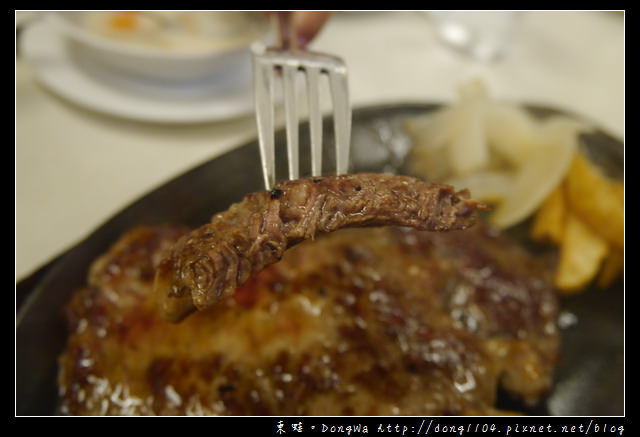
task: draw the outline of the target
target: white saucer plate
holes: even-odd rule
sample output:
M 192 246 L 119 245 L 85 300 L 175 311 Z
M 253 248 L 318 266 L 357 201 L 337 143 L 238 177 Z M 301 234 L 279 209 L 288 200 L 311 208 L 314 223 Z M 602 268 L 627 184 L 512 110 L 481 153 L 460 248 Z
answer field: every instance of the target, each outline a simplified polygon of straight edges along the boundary
M 190 82 L 178 81 L 153 81 L 121 74 L 90 61 L 57 30 L 47 19 L 28 25 L 20 39 L 20 54 L 31 67 L 38 81 L 55 94 L 85 108 L 113 116 L 140 121 L 166 123 L 191 123 L 206 122 L 236 118 L 253 112 L 250 53 L 247 49 L 246 61 L 233 75 L 217 76 L 209 79 Z

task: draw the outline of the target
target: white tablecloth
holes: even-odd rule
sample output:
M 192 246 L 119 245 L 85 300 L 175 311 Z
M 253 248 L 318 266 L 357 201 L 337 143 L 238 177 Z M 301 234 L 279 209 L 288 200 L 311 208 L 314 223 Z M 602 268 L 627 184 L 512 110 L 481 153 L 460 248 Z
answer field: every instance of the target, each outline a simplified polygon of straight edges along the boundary
M 441 45 L 434 36 L 432 24 L 423 12 L 392 12 L 345 12 L 335 14 L 313 44 L 315 50 L 334 53 L 344 58 L 349 66 L 351 98 L 354 107 L 384 103 L 452 101 L 461 83 L 475 77 L 483 78 L 492 96 L 513 101 L 543 104 L 570 111 L 587 119 L 619 138 L 624 139 L 624 19 L 621 12 L 552 12 L 532 11 L 524 13 L 507 56 L 496 64 L 474 61 Z M 68 102 L 40 84 L 32 68 L 21 56 L 16 61 L 15 155 L 16 177 L 16 282 L 80 241 L 109 218 L 143 195 L 196 165 L 221 154 L 255 137 L 255 122 L 252 114 L 232 119 L 185 125 L 136 122 L 102 114 Z

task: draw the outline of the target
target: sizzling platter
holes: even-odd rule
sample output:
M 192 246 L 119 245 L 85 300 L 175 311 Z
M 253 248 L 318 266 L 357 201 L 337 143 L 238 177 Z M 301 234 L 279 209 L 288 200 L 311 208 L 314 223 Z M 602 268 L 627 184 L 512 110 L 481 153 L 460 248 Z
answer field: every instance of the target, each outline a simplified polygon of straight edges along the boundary
M 262 189 L 257 143 L 252 142 L 197 167 L 148 194 L 106 222 L 84 241 L 66 253 L 46 271 L 18 310 L 16 328 L 16 414 L 21 415 L 50 415 L 56 412 L 58 359 L 67 339 L 61 311 L 74 291 L 85 283 L 89 265 L 126 231 L 139 224 L 160 224 L 167 223 L 194 227 L 208 221 L 214 211 L 222 211 L 248 193 Z M 524 412 L 545 415 L 623 415 L 624 401 L 624 288 L 621 281 L 606 290 L 589 290 L 574 296 L 562 297 L 562 323 L 568 326 L 562 331 L 561 361 L 556 369 L 554 389 L 540 408 Z M 391 171 L 404 172 L 404 159 L 411 144 L 402 127 L 402 122 L 408 117 L 436 109 L 439 105 L 419 105 L 415 104 L 366 108 L 354 111 L 353 132 L 352 171 Z M 598 131 L 582 138 L 583 144 L 609 173 L 620 178 L 623 174 L 624 162 L 623 145 L 605 132 Z M 510 234 L 524 242 L 524 224 L 510 230 Z M 534 114 L 544 116 L 557 112 L 548 108 L 530 107 Z M 284 148 L 285 134 L 279 131 L 275 140 L 278 146 Z M 305 152 L 306 127 L 301 127 L 301 153 Z M 325 125 L 327 140 L 331 138 L 332 127 L 329 121 Z M 282 161 L 277 173 L 284 175 L 286 162 Z M 326 149 L 326 160 L 332 161 L 331 146 Z M 510 408 L 508 400 L 498 400 L 506 408 Z

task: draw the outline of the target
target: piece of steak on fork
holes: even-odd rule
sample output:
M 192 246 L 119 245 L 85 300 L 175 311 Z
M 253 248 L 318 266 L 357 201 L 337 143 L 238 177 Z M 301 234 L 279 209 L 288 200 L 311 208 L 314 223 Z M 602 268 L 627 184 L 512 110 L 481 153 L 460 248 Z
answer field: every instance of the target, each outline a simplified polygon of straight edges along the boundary
M 233 294 L 237 288 L 258 272 L 281 259 L 287 249 L 305 240 L 346 227 L 405 226 L 421 230 L 438 231 L 464 229 L 476 222 L 475 211 L 486 207 L 468 198 L 468 191 L 456 192 L 451 186 L 428 183 L 415 178 L 382 174 L 348 174 L 281 182 L 272 190 L 251 194 L 225 211 L 213 216 L 211 222 L 197 229 L 180 239 L 158 268 L 155 286 L 162 312 L 168 320 L 179 321 L 197 309 L 202 310 L 210 307 Z

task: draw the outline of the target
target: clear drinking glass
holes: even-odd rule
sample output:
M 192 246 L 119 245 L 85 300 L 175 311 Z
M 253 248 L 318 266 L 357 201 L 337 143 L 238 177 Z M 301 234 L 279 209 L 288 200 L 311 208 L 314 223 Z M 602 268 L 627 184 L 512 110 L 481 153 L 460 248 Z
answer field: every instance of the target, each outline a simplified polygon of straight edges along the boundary
M 512 39 L 517 28 L 518 19 L 520 15 L 520 11 L 430 11 L 428 14 L 433 23 L 438 38 L 449 46 L 469 55 L 475 59 L 483 61 L 490 61 L 499 59 L 507 53 Z

